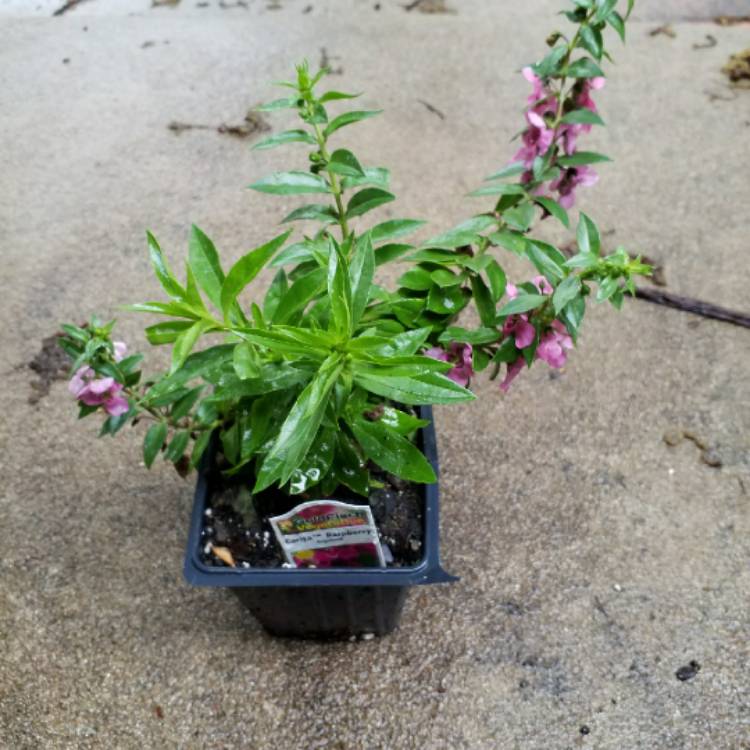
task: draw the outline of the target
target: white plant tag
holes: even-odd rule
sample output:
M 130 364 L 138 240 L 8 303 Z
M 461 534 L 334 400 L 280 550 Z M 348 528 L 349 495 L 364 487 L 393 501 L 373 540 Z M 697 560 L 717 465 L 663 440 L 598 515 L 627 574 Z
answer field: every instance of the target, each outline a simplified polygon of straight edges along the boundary
M 385 567 L 385 560 L 370 506 L 355 505 L 333 500 L 315 500 L 300 504 L 286 514 L 269 518 L 271 525 L 289 563 L 297 567 L 327 568 L 332 567 Z

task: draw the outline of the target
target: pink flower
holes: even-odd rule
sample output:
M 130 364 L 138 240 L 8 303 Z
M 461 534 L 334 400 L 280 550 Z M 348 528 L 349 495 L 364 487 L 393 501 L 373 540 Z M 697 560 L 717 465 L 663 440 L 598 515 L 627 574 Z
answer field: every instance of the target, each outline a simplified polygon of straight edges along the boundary
M 527 81 L 532 84 L 533 89 L 528 98 L 528 103 L 532 105 L 536 104 L 545 95 L 549 95 L 549 93 L 546 89 L 541 78 L 534 73 L 533 69 L 529 66 L 522 68 L 522 74 Z
M 567 358 L 566 350 L 572 349 L 573 345 L 572 340 L 564 326 L 559 320 L 553 320 L 551 327 L 541 338 L 536 351 L 536 357 L 543 360 L 548 363 L 551 367 L 559 369 L 565 365 Z
M 536 157 L 545 154 L 551 145 L 554 137 L 554 131 L 548 127 L 543 117 L 544 111 L 540 112 L 539 109 L 547 109 L 547 105 L 543 105 L 539 108 L 525 113 L 528 125 L 522 136 L 523 145 L 516 153 L 513 160 L 522 162 L 527 168 L 531 168 Z
M 583 166 L 571 167 L 566 169 L 561 172 L 560 176 L 550 183 L 550 189 L 558 191 L 560 196 L 559 201 L 560 205 L 567 209 L 571 209 L 575 202 L 575 191 L 578 186 L 588 187 L 596 184 L 599 178 L 596 172 L 590 166 L 582 165 Z
M 427 356 L 442 361 L 454 363 L 454 367 L 446 373 L 447 377 L 463 387 L 467 387 L 474 374 L 473 367 L 473 349 L 471 345 L 466 343 L 452 342 L 447 351 L 439 347 L 433 347 L 423 352 Z
M 115 341 L 113 344 L 114 353 L 113 356 L 115 363 L 121 361 L 124 357 L 127 351 L 127 347 L 126 343 L 119 341 Z
M 515 361 L 507 366 L 506 376 L 500 385 L 501 390 L 506 394 L 512 382 L 523 369 L 525 362 L 523 357 L 518 357 Z
M 116 417 L 126 413 L 129 409 L 128 399 L 122 393 L 123 387 L 111 377 L 101 378 L 96 378 L 92 368 L 83 366 L 74 374 L 69 383 L 69 391 L 82 403 L 88 406 L 102 406 L 112 416 Z

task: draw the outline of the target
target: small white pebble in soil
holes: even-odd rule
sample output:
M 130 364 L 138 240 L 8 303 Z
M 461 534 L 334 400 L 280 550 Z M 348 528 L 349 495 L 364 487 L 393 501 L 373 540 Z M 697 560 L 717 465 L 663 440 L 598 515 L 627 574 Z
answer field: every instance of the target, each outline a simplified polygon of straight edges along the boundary
M 204 512 L 205 517 L 209 518 L 213 516 L 212 509 L 210 508 L 206 508 Z
M 263 538 L 262 542 L 263 548 L 267 548 L 270 544 L 270 532 L 264 530 L 263 534 Z
M 245 561 L 244 561 L 240 563 L 243 568 L 250 568 L 251 566 L 249 562 Z
M 613 588 L 616 592 L 621 592 L 622 590 L 622 589 L 621 585 L 617 584 L 615 584 L 614 583 Z
M 374 639 L 375 635 L 372 633 L 363 633 L 360 638 L 364 641 L 368 641 Z
M 349 637 L 349 642 L 356 642 L 357 638 L 356 634 Z
M 421 549 L 422 545 L 421 541 L 413 538 L 409 540 L 409 544 L 410 548 L 414 551 L 419 551 L 417 550 Z
M 212 549 L 212 544 L 213 543 L 209 542 L 204 546 L 204 554 L 206 555 L 210 554 L 210 553 Z
M 281 567 L 289 569 L 290 568 L 294 568 L 295 566 L 291 563 L 287 562 L 283 562 Z

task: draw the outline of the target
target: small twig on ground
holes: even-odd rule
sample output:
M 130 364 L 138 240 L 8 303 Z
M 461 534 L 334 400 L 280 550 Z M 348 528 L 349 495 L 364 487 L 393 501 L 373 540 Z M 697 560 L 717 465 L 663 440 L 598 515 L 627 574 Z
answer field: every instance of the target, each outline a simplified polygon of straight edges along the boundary
M 427 110 L 438 116 L 441 120 L 445 120 L 445 116 L 444 113 L 432 105 L 428 102 L 421 99 L 416 100 L 428 109 Z
M 696 299 L 664 291 L 646 287 L 637 287 L 635 297 L 652 303 L 674 308 L 683 311 L 726 322 L 740 326 L 750 328 L 750 314 L 736 311 Z
M 649 31 L 649 36 L 654 37 L 658 35 L 663 35 L 667 36 L 671 38 L 676 38 L 676 33 L 670 25 L 666 24 L 655 28 Z
M 700 44 L 694 43 L 692 46 L 694 50 L 707 49 L 714 47 L 718 44 L 717 40 L 714 36 L 710 34 L 705 35 L 706 42 Z
M 61 7 L 54 11 L 52 15 L 53 17 L 60 16 L 72 9 L 86 0 L 67 0 Z

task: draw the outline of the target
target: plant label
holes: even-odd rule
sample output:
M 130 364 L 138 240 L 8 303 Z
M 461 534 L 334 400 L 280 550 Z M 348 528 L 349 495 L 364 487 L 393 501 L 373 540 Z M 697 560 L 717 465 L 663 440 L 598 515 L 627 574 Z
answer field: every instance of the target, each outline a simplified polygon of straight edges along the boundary
M 331 567 L 385 567 L 384 557 L 370 506 L 355 505 L 333 500 L 315 500 L 300 504 L 286 514 L 270 518 L 271 525 L 289 563 L 296 567 L 326 568 Z

